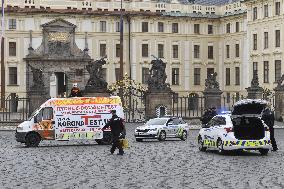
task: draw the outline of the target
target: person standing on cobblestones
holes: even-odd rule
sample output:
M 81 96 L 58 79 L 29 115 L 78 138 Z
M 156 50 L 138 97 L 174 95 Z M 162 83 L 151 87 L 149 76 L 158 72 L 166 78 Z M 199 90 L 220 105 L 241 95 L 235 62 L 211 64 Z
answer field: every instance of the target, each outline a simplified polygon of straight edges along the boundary
M 116 149 L 117 147 L 119 150 L 118 156 L 119 155 L 123 155 L 124 153 L 123 149 L 119 141 L 119 139 L 125 138 L 126 132 L 125 127 L 123 121 L 124 120 L 116 115 L 116 110 L 111 110 L 112 116 L 112 117 L 109 121 L 102 129 L 103 130 L 109 127 L 111 128 L 112 138 L 112 146 L 110 151 L 112 155 Z
M 265 108 L 262 113 L 262 119 L 269 128 L 270 132 L 270 138 L 273 149 L 273 151 L 277 151 L 278 149 L 274 135 L 274 122 L 275 120 L 274 116 L 274 112 L 272 112 L 272 111 L 268 109 L 270 108 Z

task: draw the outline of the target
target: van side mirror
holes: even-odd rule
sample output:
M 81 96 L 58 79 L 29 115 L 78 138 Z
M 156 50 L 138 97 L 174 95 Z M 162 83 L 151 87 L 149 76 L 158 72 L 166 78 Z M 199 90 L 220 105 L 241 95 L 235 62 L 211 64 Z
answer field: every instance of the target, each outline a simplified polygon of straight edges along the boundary
M 173 125 L 173 122 L 169 122 L 168 121 L 167 126 Z
M 34 116 L 34 123 L 38 123 L 37 116 Z
M 202 128 L 209 128 L 210 127 L 208 123 L 206 124 L 202 124 Z

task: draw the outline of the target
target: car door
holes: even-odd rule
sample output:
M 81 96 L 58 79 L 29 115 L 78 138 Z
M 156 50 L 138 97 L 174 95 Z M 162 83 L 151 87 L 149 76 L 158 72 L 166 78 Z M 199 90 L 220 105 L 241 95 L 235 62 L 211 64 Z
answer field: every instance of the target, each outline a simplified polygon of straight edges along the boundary
M 173 120 L 173 124 L 171 128 L 171 132 L 173 136 L 176 136 L 179 129 L 179 121 L 180 123 L 179 119 L 175 118 Z

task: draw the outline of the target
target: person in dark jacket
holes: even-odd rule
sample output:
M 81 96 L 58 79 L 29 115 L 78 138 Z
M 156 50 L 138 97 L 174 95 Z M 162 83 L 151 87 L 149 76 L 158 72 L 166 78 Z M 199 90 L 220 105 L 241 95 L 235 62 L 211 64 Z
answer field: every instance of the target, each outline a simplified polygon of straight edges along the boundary
M 111 110 L 112 116 L 112 117 L 106 125 L 104 126 L 102 130 L 103 130 L 109 127 L 111 128 L 112 138 L 112 146 L 110 151 L 112 155 L 116 149 L 117 147 L 119 150 L 118 156 L 119 155 L 123 155 L 124 153 L 122 146 L 120 144 L 119 139 L 125 138 L 126 132 L 124 124 L 123 119 L 117 116 L 116 114 L 116 110 Z
M 273 151 L 277 151 L 278 149 L 274 135 L 274 123 L 275 119 L 274 114 L 271 110 L 268 109 L 270 108 L 265 108 L 262 113 L 262 119 L 267 126 L 269 127 L 270 133 L 270 138 L 273 150 Z
M 81 91 L 77 85 L 77 83 L 73 84 L 73 86 L 71 90 L 71 92 L 69 96 L 70 97 L 82 97 L 82 95 Z

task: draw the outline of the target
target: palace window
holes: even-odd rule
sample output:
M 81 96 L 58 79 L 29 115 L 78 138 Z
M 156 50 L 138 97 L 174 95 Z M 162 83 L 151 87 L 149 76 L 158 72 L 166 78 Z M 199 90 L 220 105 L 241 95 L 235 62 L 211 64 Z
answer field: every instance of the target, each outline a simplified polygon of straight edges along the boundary
M 207 78 L 212 75 L 214 74 L 214 68 L 207 68 Z
M 147 68 L 143 67 L 142 70 L 142 84 L 147 84 L 148 80 L 149 80 L 150 76 L 149 68 Z
M 116 22 L 115 26 L 116 30 L 116 32 L 120 32 L 120 22 Z
M 232 24 L 229 23 L 227 24 L 226 25 L 226 33 L 230 33 L 230 25 Z
M 119 81 L 120 79 L 120 68 L 115 68 L 115 75 L 116 81 Z
M 265 18 L 269 16 L 268 11 L 268 5 L 266 5 L 268 4 L 264 5 L 264 16 Z
M 240 31 L 239 27 L 240 23 L 238 22 L 236 22 L 236 32 L 239 32 Z
M 100 55 L 101 57 L 105 57 L 106 55 L 106 44 L 100 44 Z
M 173 50 L 173 58 L 178 58 L 178 45 L 174 45 L 172 46 Z
M 226 84 L 227 86 L 230 85 L 230 68 L 226 68 Z
M 239 49 L 239 44 L 235 44 L 235 56 L 238 58 L 240 56 Z
M 258 75 L 258 62 L 253 62 L 253 74 L 256 72 Z
M 102 68 L 102 77 L 106 82 L 107 78 L 107 68 Z
M 12 85 L 17 85 L 17 67 L 9 67 L 9 84 Z
M 269 83 L 269 62 L 268 61 L 264 61 L 264 71 L 263 69 L 264 73 L 264 83 Z
M 9 19 L 9 29 L 16 29 L 16 19 Z
M 254 7 L 253 10 L 253 20 L 256 20 L 257 18 L 257 7 Z
M 275 60 L 275 82 L 277 82 L 281 77 L 281 60 Z
M 162 44 L 158 44 L 158 58 L 164 58 L 164 45 Z
M 179 68 L 172 68 L 172 85 L 179 85 Z
M 275 2 L 275 15 L 280 15 L 280 2 Z
M 213 59 L 214 57 L 214 53 L 213 46 L 208 46 L 208 59 Z
M 16 42 L 9 42 L 9 56 L 16 56 Z
M 268 40 L 268 32 L 264 32 L 264 49 L 267 49 L 269 45 Z
M 200 76 L 201 76 L 200 73 L 201 75 L 200 71 L 201 73 L 201 68 L 194 68 L 194 85 L 200 85 L 200 79 L 201 81 Z
M 158 22 L 158 32 L 164 32 L 164 23 L 162 22 Z
M 213 34 L 213 25 L 208 25 L 208 34 Z
M 148 57 L 149 56 L 148 53 L 148 44 L 142 44 L 142 57 Z
M 116 44 L 116 57 L 120 57 L 120 44 Z
M 148 22 L 142 22 L 142 32 L 148 32 Z
M 280 30 L 276 30 L 275 33 L 275 47 L 280 47 Z
M 257 50 L 257 34 L 253 34 L 253 50 Z
M 240 85 L 240 67 L 235 67 L 235 85 Z
M 100 21 L 100 32 L 106 32 L 106 21 Z
M 200 34 L 200 24 L 194 24 L 194 34 Z
M 199 59 L 200 57 L 200 45 L 194 45 L 194 58 Z
M 226 45 L 226 58 L 230 58 L 230 45 Z
M 178 33 L 178 23 L 172 23 L 172 33 Z

